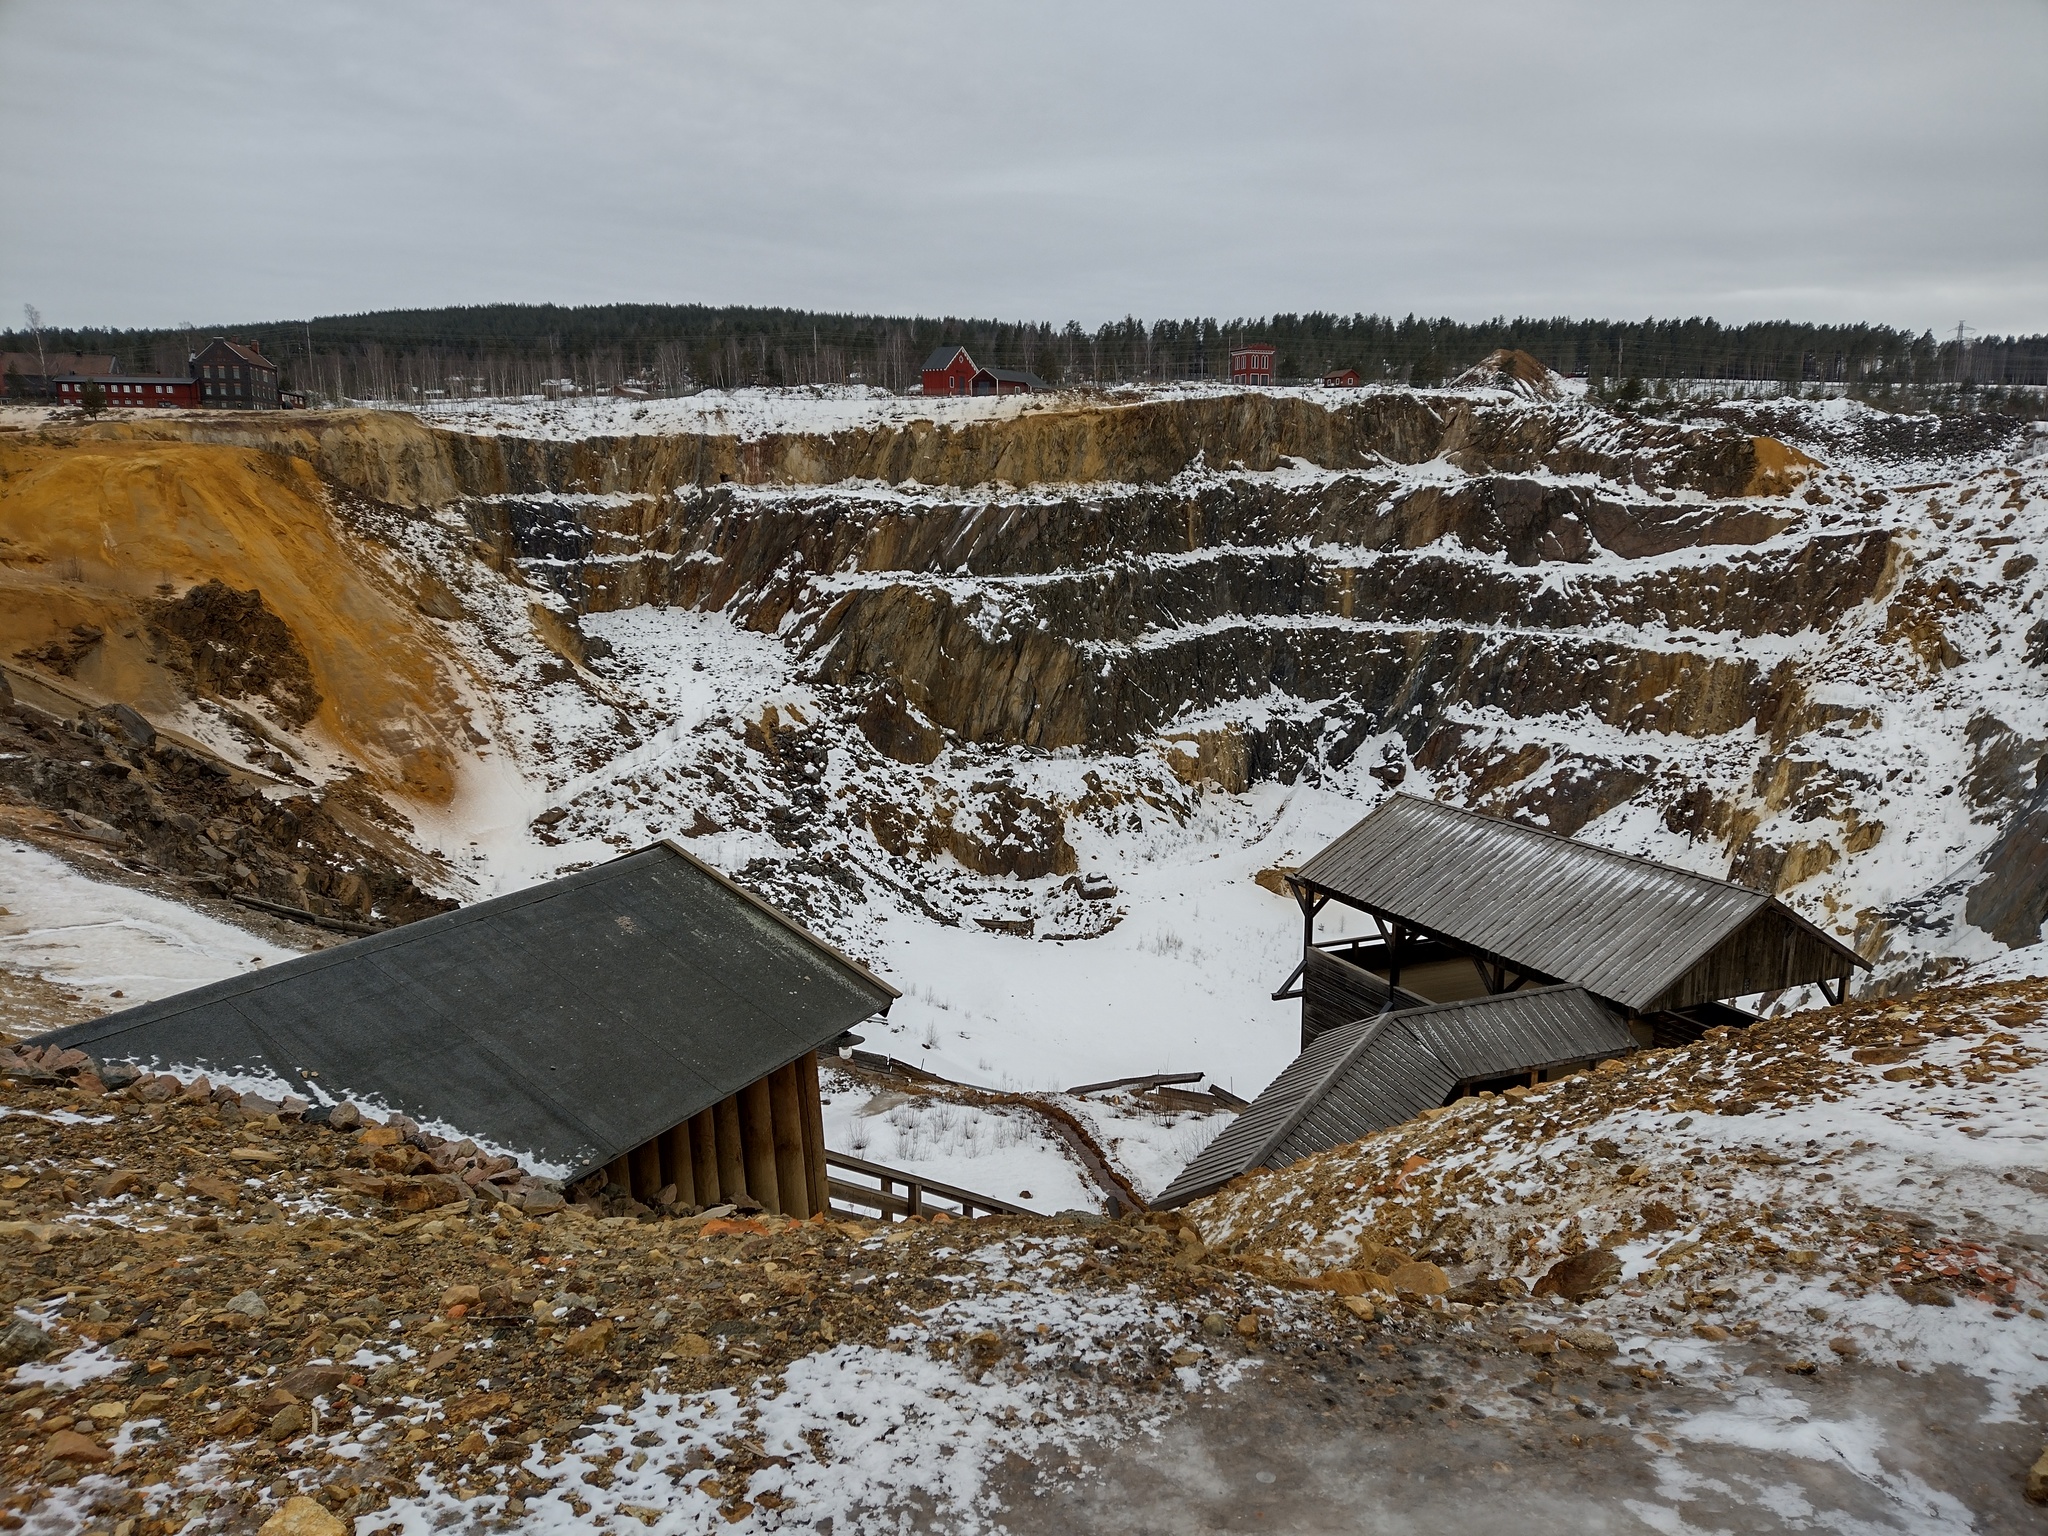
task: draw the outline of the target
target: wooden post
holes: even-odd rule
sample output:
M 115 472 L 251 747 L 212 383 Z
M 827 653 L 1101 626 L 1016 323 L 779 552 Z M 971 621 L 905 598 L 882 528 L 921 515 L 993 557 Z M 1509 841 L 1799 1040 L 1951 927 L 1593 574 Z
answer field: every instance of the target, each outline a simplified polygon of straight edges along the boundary
M 695 1185 L 694 1202 L 704 1209 L 721 1203 L 720 1186 L 720 1166 L 714 1109 L 706 1109 L 692 1118 L 687 1127 Z
M 606 1171 L 607 1183 L 615 1184 L 631 1192 L 631 1169 L 629 1157 L 622 1155 L 609 1164 Z
M 650 1205 L 662 1185 L 659 1149 L 656 1139 L 651 1139 L 632 1150 L 629 1155 L 632 1177 L 631 1193 L 635 1199 Z
M 738 1097 L 732 1094 L 714 1106 L 719 1193 L 720 1202 L 729 1202 L 749 1192 L 746 1175 Z
M 660 1138 L 662 1154 L 661 1160 L 664 1183 L 676 1186 L 676 1204 L 685 1205 L 696 1203 L 695 1185 L 688 1125 L 686 1121 L 672 1127 Z
M 812 1214 L 829 1214 L 828 1170 L 825 1160 L 826 1150 L 822 1114 L 819 1059 L 816 1051 L 807 1053 L 797 1064 L 799 1089 L 802 1097 L 804 1149 L 810 1183 Z
M 767 1212 L 783 1211 L 777 1178 L 772 1123 L 771 1097 L 767 1079 L 762 1077 L 742 1088 L 737 1096 L 744 1161 L 744 1171 L 748 1192 Z
M 783 1214 L 798 1218 L 814 1214 L 809 1207 L 810 1181 L 804 1157 L 803 1115 L 797 1063 L 791 1062 L 771 1074 L 768 1083 L 772 1120 L 772 1135 L 778 1187 Z

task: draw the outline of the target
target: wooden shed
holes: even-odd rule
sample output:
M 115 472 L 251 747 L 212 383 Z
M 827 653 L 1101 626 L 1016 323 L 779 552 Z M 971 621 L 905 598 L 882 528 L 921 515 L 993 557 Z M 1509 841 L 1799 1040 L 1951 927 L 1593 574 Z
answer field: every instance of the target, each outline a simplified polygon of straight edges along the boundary
M 161 1071 L 271 1077 L 316 1104 L 352 1100 L 457 1132 L 573 1181 L 603 1172 L 641 1201 L 706 1206 L 748 1196 L 767 1210 L 804 1217 L 827 1210 L 828 1189 L 817 1058 L 855 1024 L 887 1009 L 898 992 L 863 967 L 673 843 L 660 843 L 582 872 L 60 1031 L 44 1040 Z
M 1302 1043 L 1384 1005 L 1391 990 L 1427 1004 L 1509 992 L 1532 985 L 1573 984 L 1622 1011 L 1644 1043 L 1682 1044 L 1717 1024 L 1745 1025 L 1752 1019 L 1728 1000 L 1813 984 L 1838 1001 L 1855 969 L 1869 967 L 1854 951 L 1766 893 L 1499 818 L 1407 795 L 1395 795 L 1287 877 L 1304 922 L 1303 960 L 1275 997 L 1303 997 Z M 1372 917 L 1375 935 L 1318 943 L 1315 916 L 1332 901 Z

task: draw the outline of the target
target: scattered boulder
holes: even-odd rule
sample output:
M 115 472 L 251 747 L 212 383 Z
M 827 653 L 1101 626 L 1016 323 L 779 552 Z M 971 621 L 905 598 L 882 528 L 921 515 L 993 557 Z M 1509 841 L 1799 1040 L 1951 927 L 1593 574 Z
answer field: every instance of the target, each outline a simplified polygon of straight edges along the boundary
M 1398 1266 L 1386 1279 L 1397 1294 L 1425 1296 L 1444 1295 L 1451 1289 L 1447 1272 L 1436 1264 L 1423 1261 L 1415 1261 Z
M 260 1527 L 258 1536 L 350 1536 L 354 1522 L 345 1521 L 331 1512 L 311 1496 L 297 1495 L 292 1497 Z
M 222 1310 L 255 1320 L 260 1320 L 268 1315 L 269 1308 L 261 1296 L 252 1288 L 237 1294 L 226 1303 Z
M 44 1461 L 63 1461 L 89 1463 L 105 1462 L 112 1459 L 112 1453 L 89 1436 L 74 1430 L 65 1429 L 53 1433 L 45 1444 Z
M 56 1340 L 52 1334 L 24 1318 L 15 1318 L 0 1329 L 0 1368 L 8 1368 L 42 1358 L 55 1347 Z
M 1619 1256 L 1609 1249 L 1596 1247 L 1560 1260 L 1541 1278 L 1533 1289 L 1535 1295 L 1557 1295 L 1574 1302 L 1583 1301 L 1601 1293 L 1620 1280 L 1622 1265 Z

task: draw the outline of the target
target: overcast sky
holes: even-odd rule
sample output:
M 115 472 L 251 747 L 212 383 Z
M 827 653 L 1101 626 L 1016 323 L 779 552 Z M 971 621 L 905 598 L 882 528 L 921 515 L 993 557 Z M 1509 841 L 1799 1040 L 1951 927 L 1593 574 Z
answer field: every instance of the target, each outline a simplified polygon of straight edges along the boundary
M 1488 3 L 900 3 L 340 3 L 0 0 L 0 325 L 34 301 L 50 324 L 207 325 L 384 308 L 498 301 L 685 301 L 1054 320 L 1300 311 L 1870 320 L 1919 328 L 2048 331 L 2048 2 Z

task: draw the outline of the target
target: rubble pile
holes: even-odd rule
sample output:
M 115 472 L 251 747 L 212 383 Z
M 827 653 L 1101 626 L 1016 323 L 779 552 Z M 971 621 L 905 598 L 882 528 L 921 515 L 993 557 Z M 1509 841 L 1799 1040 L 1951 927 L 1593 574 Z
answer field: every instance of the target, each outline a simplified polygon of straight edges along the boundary
M 9 698 L 0 686 L 0 832 L 75 857 L 114 864 L 181 898 L 251 898 L 349 932 L 413 920 L 451 908 L 454 901 L 425 893 L 393 850 L 401 846 L 389 807 L 357 779 L 343 779 L 320 788 L 250 774 L 161 734 L 137 711 L 119 704 L 66 719 Z M 294 765 L 272 752 L 274 771 L 289 774 Z
M 1853 1298 L 1888 1291 L 1916 1305 L 1981 1304 L 1994 1319 L 2044 1320 L 2041 1254 L 2025 1236 L 2044 1190 L 2033 1153 L 2010 1145 L 2041 1099 L 2039 1066 L 2048 1061 L 2048 981 L 1949 989 L 1778 1017 L 1740 1031 L 1717 1029 L 1687 1048 L 1641 1052 L 1549 1084 L 1478 1095 L 1276 1173 L 1253 1173 L 1189 1209 L 1214 1242 L 1246 1263 L 1385 1289 L 1383 1274 L 1413 1256 L 1438 1268 L 1453 1299 L 1476 1301 L 1555 1293 L 1575 1302 L 1604 1295 L 1650 1325 L 1687 1325 L 1707 1339 L 1754 1333 L 1770 1319 L 1748 1292 L 1760 1280 Z M 2003 1194 L 2018 1231 L 1985 1213 Z
M 97 1064 L 80 1052 L 27 1046 L 0 1055 L 0 1267 L 13 1320 L 0 1335 L 0 1525 L 62 1496 L 74 1512 L 137 1520 L 132 1533 L 236 1528 L 298 1496 L 346 1518 L 425 1496 L 489 1497 L 503 1514 L 551 1497 L 582 1513 L 611 1486 L 614 1462 L 647 1460 L 631 1443 L 604 1454 L 605 1433 L 652 1403 L 769 1394 L 795 1363 L 835 1349 L 919 1353 L 977 1381 L 994 1367 L 1043 1376 L 1065 1393 L 1147 1396 L 1180 1386 L 1196 1366 L 1248 1357 L 1299 1299 L 1239 1270 L 1218 1267 L 1177 1215 L 1117 1224 L 1090 1217 L 874 1223 L 715 1211 L 688 1218 L 602 1214 L 618 1196 L 580 1186 L 574 1202 L 503 1160 L 393 1120 Z M 732 1510 L 779 1506 L 748 1495 L 750 1477 L 788 1462 L 738 1435 L 668 1467 L 665 1488 Z
M 587 1527 L 684 1515 L 683 1529 L 890 1529 L 906 1507 L 971 1529 L 1008 1487 L 1063 1485 L 1122 1441 L 1203 1406 L 1308 1415 L 1326 1433 L 1482 1433 L 1532 1464 L 1672 1453 L 1673 1436 L 1736 1390 L 1845 1393 L 1958 1363 L 2017 1408 L 2043 1387 L 2024 1362 L 2048 1352 L 2028 1163 L 1995 1143 L 2030 1136 L 2048 1089 L 2048 983 L 2018 983 L 1793 1015 L 1529 1091 L 1476 1099 L 1278 1172 L 1245 1178 L 1187 1212 L 904 1222 L 652 1211 L 586 1181 L 563 1192 L 498 1154 L 389 1118 L 131 1070 L 31 1044 L 0 1055 L 0 1265 L 10 1320 L 0 1327 L 0 1529 L 120 1531 L 312 1531 Z M 1886 1125 L 1921 1151 L 1877 1164 Z M 1993 1481 L 2026 1470 L 1988 1445 Z

